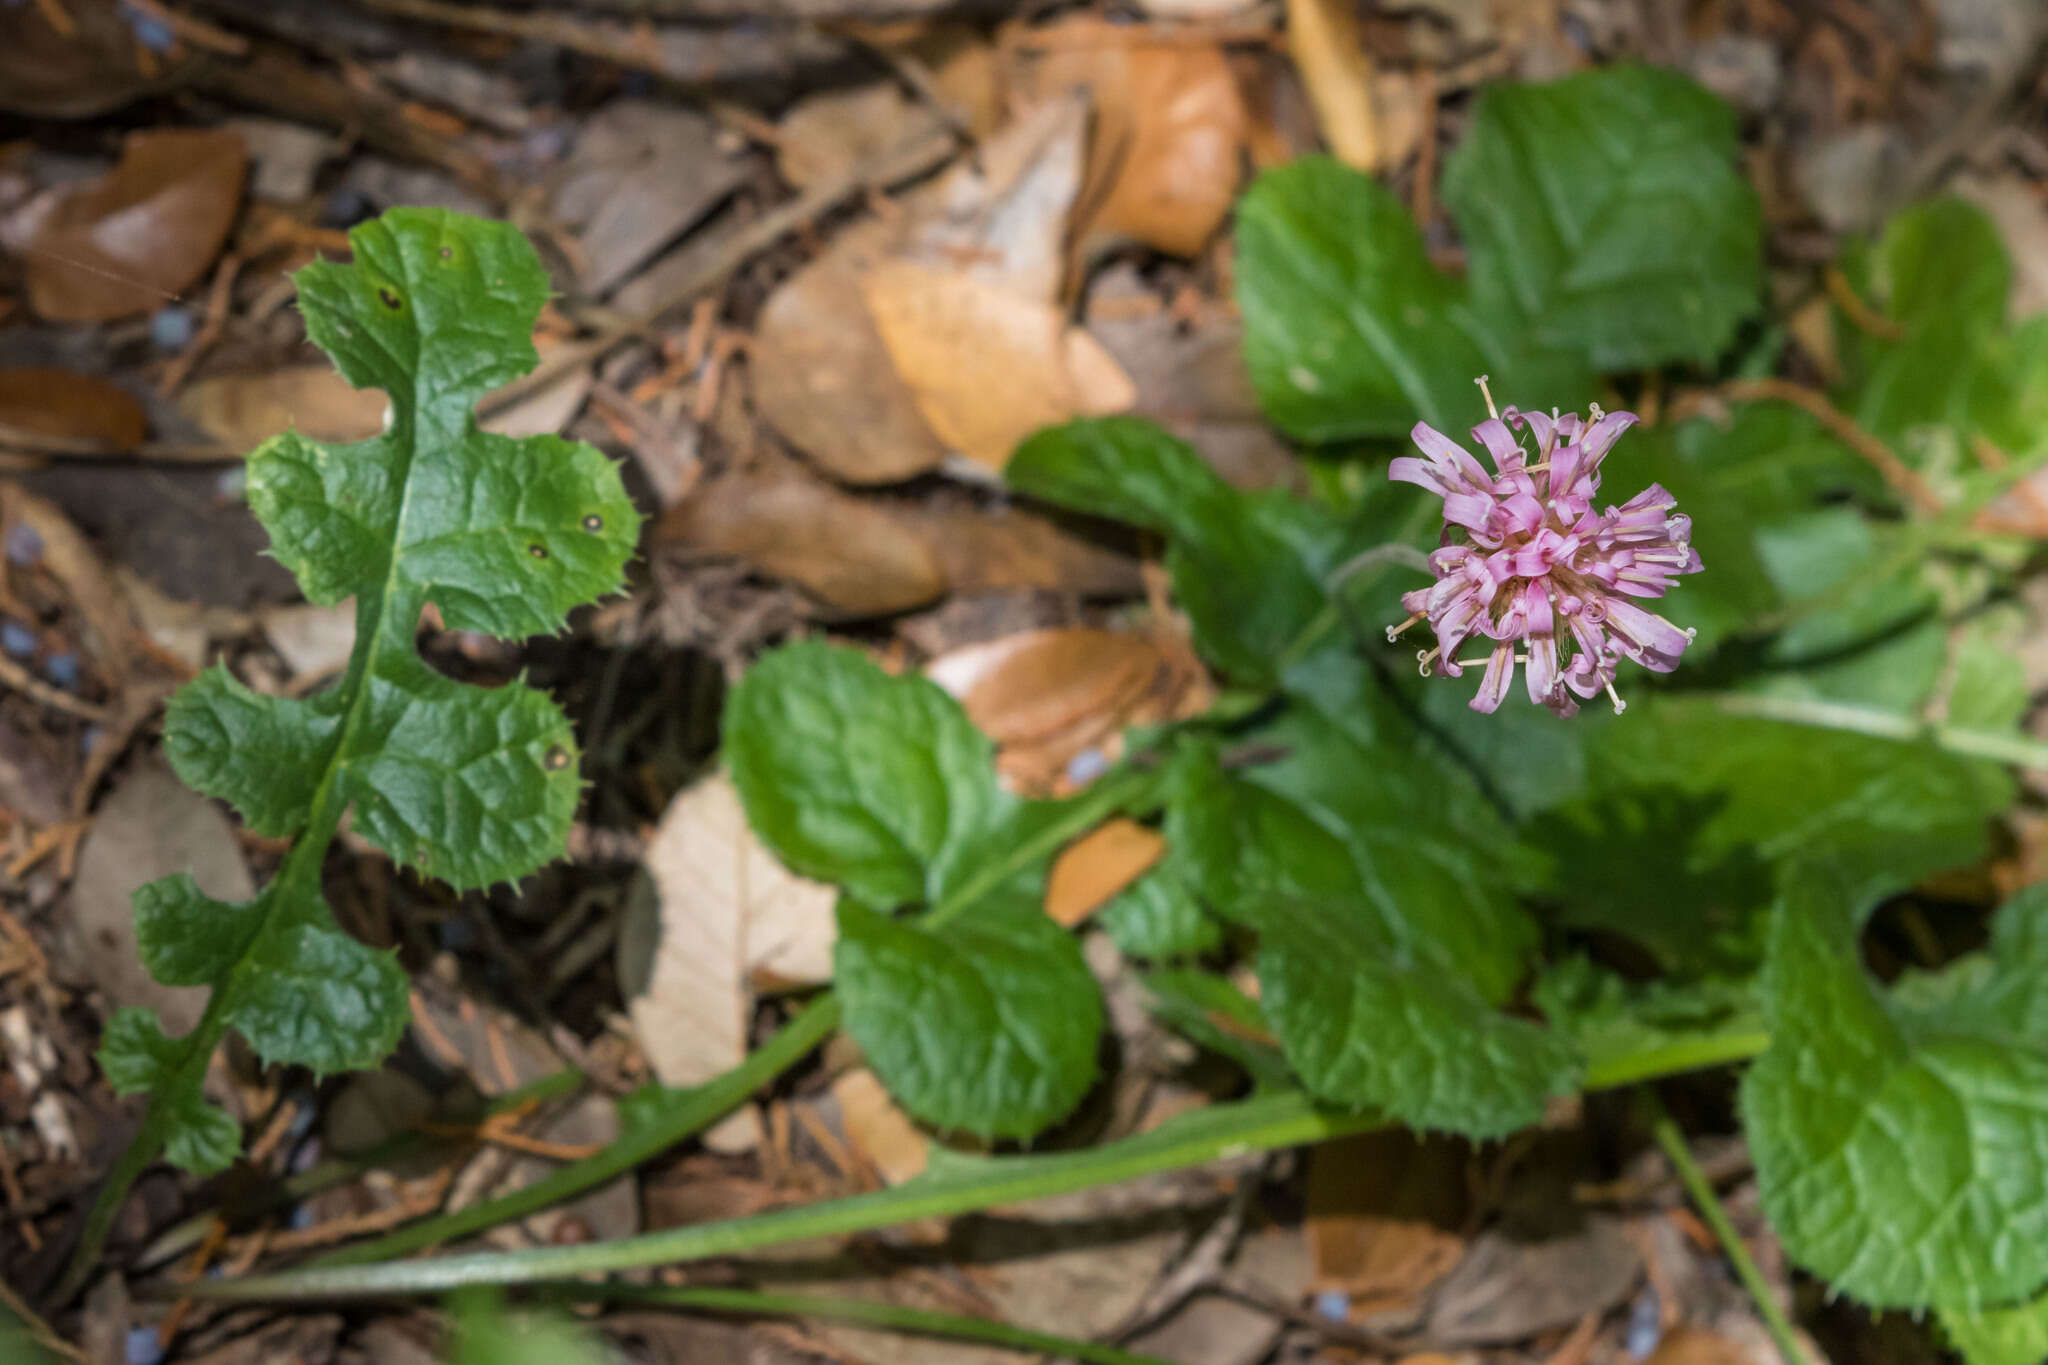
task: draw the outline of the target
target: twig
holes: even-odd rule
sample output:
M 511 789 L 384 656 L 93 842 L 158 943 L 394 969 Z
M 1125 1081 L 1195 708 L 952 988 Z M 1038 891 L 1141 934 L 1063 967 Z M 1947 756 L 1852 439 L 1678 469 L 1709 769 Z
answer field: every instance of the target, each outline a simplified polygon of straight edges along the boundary
M 10 657 L 0 654 L 0 684 L 18 691 L 39 704 L 97 725 L 107 725 L 111 720 L 111 713 L 104 707 L 83 700 L 39 679 Z
M 169 362 L 157 386 L 159 394 L 168 397 L 174 395 L 200 360 L 219 338 L 229 315 L 233 286 L 243 262 L 241 255 L 230 254 L 221 261 L 212 281 L 202 324 L 185 348 Z
M 1916 472 L 1902 462 L 1890 448 L 1840 410 L 1821 392 L 1777 377 L 1730 380 L 1715 392 L 1731 401 L 1782 401 L 1804 409 L 1876 468 L 1889 485 L 1924 515 L 1937 515 L 1944 509 L 1940 500 Z
M 1811 1365 L 1770 1285 L 1766 1282 L 1709 1181 L 1693 1158 L 1682 1132 L 1651 1089 L 1642 1092 L 1650 1109 L 1654 1136 L 1707 1224 L 1714 1233 L 1737 1276 L 1752 1299 L 1786 1365 Z
M 188 15 L 173 10 L 155 0 L 121 0 L 124 7 L 158 22 L 195 47 L 238 58 L 246 55 L 249 50 L 249 40 Z
M 1831 264 L 1824 273 L 1825 288 L 1830 298 L 1855 326 L 1867 333 L 1888 341 L 1901 341 L 1906 335 L 1906 329 L 1899 323 L 1879 313 L 1859 295 L 1839 267 Z

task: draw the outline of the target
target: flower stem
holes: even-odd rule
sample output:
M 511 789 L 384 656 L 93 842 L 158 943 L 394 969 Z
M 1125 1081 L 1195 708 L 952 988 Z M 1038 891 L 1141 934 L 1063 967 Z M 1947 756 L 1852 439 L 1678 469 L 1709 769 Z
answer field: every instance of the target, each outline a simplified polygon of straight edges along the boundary
M 1084 1340 L 1030 1330 L 999 1321 L 912 1308 L 879 1301 L 711 1287 L 651 1287 L 606 1283 L 562 1287 L 559 1297 L 577 1300 L 598 1299 L 725 1315 L 815 1318 L 857 1323 L 905 1333 L 963 1340 L 1094 1365 L 1171 1365 L 1162 1359 Z
M 1699 1165 L 1693 1158 L 1683 1133 L 1652 1090 L 1644 1092 L 1652 1117 L 1653 1134 L 1702 1217 L 1716 1237 L 1743 1286 L 1752 1299 L 1786 1365 L 1810 1365 L 1809 1358 L 1801 1346 L 1794 1329 Z

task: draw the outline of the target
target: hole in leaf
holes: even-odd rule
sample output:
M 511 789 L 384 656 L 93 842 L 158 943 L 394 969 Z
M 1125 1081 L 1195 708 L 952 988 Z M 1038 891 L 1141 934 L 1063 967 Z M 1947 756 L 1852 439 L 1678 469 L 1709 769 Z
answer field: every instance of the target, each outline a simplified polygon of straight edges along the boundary
M 390 289 L 380 286 L 378 290 L 378 296 L 381 302 L 390 310 L 397 311 L 402 308 L 402 301 L 399 296 Z
M 529 555 L 538 560 L 544 560 L 549 557 L 549 553 L 544 545 L 537 543 L 529 544 Z
M 603 518 L 597 514 L 591 514 L 584 517 L 582 521 L 582 527 L 588 532 L 596 533 L 602 530 L 604 526 Z
M 446 260 L 451 259 L 453 254 L 451 246 L 443 245 L 439 250 L 439 255 L 441 259 Z
M 544 757 L 544 765 L 550 771 L 559 771 L 567 767 L 570 761 L 569 751 L 563 746 L 556 745 L 549 748 Z

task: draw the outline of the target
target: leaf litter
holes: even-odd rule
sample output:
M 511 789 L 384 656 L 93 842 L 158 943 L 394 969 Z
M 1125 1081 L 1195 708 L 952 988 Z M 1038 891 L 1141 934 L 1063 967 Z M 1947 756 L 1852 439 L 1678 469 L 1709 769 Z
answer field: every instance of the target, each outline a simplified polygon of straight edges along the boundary
M 230 6 L 171 4 L 165 37 L 110 5 L 57 0 L 8 9 L 9 49 L 44 54 L 30 116 L 30 193 L 1 199 L 11 259 L 0 358 L 24 381 L 0 404 L 0 450 L 32 489 L 50 460 L 244 450 L 291 425 L 324 440 L 362 440 L 384 429 L 383 395 L 337 385 L 306 348 L 274 270 L 222 268 L 255 232 L 256 198 L 283 210 L 297 264 L 395 197 L 487 203 L 523 223 L 553 268 L 542 352 L 564 358 L 526 429 L 571 432 L 653 471 L 646 507 L 669 514 L 647 544 L 664 558 L 629 594 L 530 651 L 598 760 L 577 846 L 614 851 L 504 893 L 453 897 L 376 870 L 359 841 L 327 869 L 345 924 L 389 925 L 410 972 L 462 969 L 428 1025 L 453 1038 L 470 1018 L 496 1020 L 447 1059 L 487 1089 L 571 1060 L 611 1093 L 705 1081 L 763 1038 L 786 1000 L 829 974 L 832 889 L 780 870 L 708 772 L 719 669 L 674 646 L 718 638 L 729 662 L 775 634 L 832 628 L 947 686 L 995 743 L 994 769 L 1014 792 L 1051 796 L 1080 790 L 1146 728 L 1202 714 L 1220 683 L 1189 643 L 1156 571 L 1157 538 L 1021 504 L 995 482 L 1019 439 L 1044 424 L 1131 410 L 1159 418 L 1239 487 L 1306 489 L 1342 501 L 1344 476 L 1322 453 L 1304 461 L 1261 421 L 1230 285 L 1243 265 L 1229 221 L 1248 167 L 1318 134 L 1420 219 L 1420 253 L 1452 269 L 1477 236 L 1440 170 L 1470 130 L 1470 90 L 1519 64 L 1526 75 L 1623 56 L 1708 70 L 1693 54 L 1718 38 L 1774 69 L 1742 87 L 1744 114 L 1766 133 L 1804 147 L 1880 121 L 1905 146 L 1934 126 L 1897 97 L 1913 38 L 1831 17 L 1801 34 L 1758 12 L 1633 27 L 1610 12 L 1632 7 L 1428 5 L 1348 22 L 1314 6 L 1154 5 L 974 27 L 950 19 L 894 21 L 827 42 L 772 27 L 707 44 L 704 31 L 657 23 L 639 40 L 597 7 L 558 2 L 516 21 L 424 6 L 401 53 L 377 7 L 263 20 Z M 349 638 L 346 607 L 252 612 L 172 599 L 122 557 L 152 542 L 139 523 L 105 523 L 73 484 L 58 502 L 9 489 L 5 615 L 32 647 L 9 651 L 0 776 L 30 794 L 0 817 L 11 865 L 72 816 L 79 777 L 93 828 L 9 876 L 1 911 L 45 943 L 94 916 L 95 889 L 148 788 L 155 718 L 121 704 L 204 659 L 281 696 L 331 676 Z M 1262 1208 L 1236 1254 L 1273 1270 L 1266 1299 L 1227 1266 L 1134 1347 L 1198 1363 L 1356 1348 L 1369 1301 L 1419 1306 L 1401 1352 L 1489 1342 L 1507 1358 L 1763 1358 L 1741 1301 L 1618 1251 L 1615 1231 L 1498 1236 L 1509 1212 L 1488 1202 L 1457 1227 L 1331 1207 L 1328 1146 L 1300 1176 L 1260 1181 Z M 961 1277 L 901 1264 L 847 1286 L 921 1305 L 1106 1331 L 1170 1274 L 1196 1229 L 1143 1230 L 1120 1241 L 1088 1228 L 1103 1204 L 1079 1198 L 1023 1237 L 982 1244 L 986 1228 L 955 1223 L 943 1262 Z M 832 1051 L 710 1160 L 706 1184 L 741 1180 L 814 1196 L 908 1179 L 958 1135 L 933 1130 L 893 1100 L 867 1059 Z M 1069 841 L 1037 900 L 1063 924 L 1173 870 L 1156 818 L 1101 824 Z M 1055 1148 L 1121 1133 L 1211 1098 L 1210 1053 L 1118 1078 L 1047 1139 Z M 0 1094 L 1 1134 L 26 1186 L 5 1212 L 52 1236 L 92 1175 L 85 1153 L 53 1161 L 15 1097 Z M 2037 275 L 2024 224 L 2040 159 L 2016 125 L 1962 159 L 2000 178 L 1994 192 L 2022 286 Z M 1838 216 L 1811 176 L 1768 198 L 1774 285 Z M 161 790 L 146 822 L 220 825 L 174 849 L 269 870 L 279 851 Z M 38 971 L 87 1003 L 127 1003 L 117 972 L 93 955 L 0 974 L 0 1006 Z M 507 679 L 517 661 L 429 617 L 420 640 L 436 667 Z M 667 1023 L 628 984 L 647 957 L 629 930 L 633 916 L 672 917 L 688 952 L 654 956 Z M 812 72 L 827 50 L 860 53 L 850 82 L 832 91 L 748 86 L 748 72 Z M 872 170 L 904 142 L 955 139 L 950 165 L 927 180 Z M 509 43 L 553 44 L 573 82 L 494 67 Z M 687 106 L 608 71 L 591 54 L 718 92 Z M 263 47 L 276 78 L 262 89 L 216 72 L 237 63 L 207 33 Z M 208 127 L 224 112 L 282 121 L 297 151 Z M 899 1339 L 808 1328 L 800 1341 L 898 1359 Z M 242 1074 L 253 1136 L 288 1077 Z M 1977 71 L 1966 33 L 1944 30 L 1932 61 L 1949 73 Z M 367 1326 L 303 1320 L 319 1350 L 369 1342 Z M 105 117 L 138 93 L 188 84 L 187 102 Z M 1540 304 L 1581 306 L 1569 270 L 1535 282 Z M 318 1156 L 301 1138 L 264 1153 L 257 1176 Z M 555 960 L 583 965 L 546 999 L 520 997 Z M 556 1143 L 608 1142 L 619 1129 L 512 1129 Z M 1636 1226 L 1678 1227 L 1669 1200 L 1623 1210 Z M 818 194 L 802 216 L 750 239 L 794 195 Z M 242 516 L 231 461 L 207 503 Z M 627 907 L 643 858 L 667 886 Z M 150 514 L 175 528 L 189 513 L 167 494 Z M 1419 1195 L 1457 1183 L 1447 1168 L 1416 1178 Z M 2032 526 L 2025 501 L 1998 503 L 1998 516 Z M 111 1100 L 70 1105 L 89 1130 Z M 1188 1329 L 1229 1302 L 1237 1324 Z M 497 1187 L 479 1167 L 457 1202 Z M 170 373 L 176 402 L 142 401 Z M 81 37 L 57 34 L 51 11 L 76 19 Z

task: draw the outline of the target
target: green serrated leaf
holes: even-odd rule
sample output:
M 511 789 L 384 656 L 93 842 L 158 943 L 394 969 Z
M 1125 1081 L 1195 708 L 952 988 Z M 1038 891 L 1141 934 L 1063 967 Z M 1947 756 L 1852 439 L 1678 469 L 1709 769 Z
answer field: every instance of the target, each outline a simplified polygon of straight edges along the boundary
M 430 604 L 448 627 L 517 636 L 561 628 L 571 607 L 619 587 L 639 522 L 613 465 L 593 449 L 548 437 L 518 440 L 479 433 L 472 410 L 479 397 L 536 363 L 530 334 L 549 287 L 537 257 L 516 229 L 438 210 L 399 209 L 351 232 L 352 261 L 313 263 L 295 276 L 309 333 L 356 386 L 382 388 L 391 403 L 385 432 L 363 443 L 328 447 L 288 432 L 248 459 L 248 498 L 278 557 L 316 603 L 356 599 L 356 639 L 348 670 L 337 686 L 304 701 L 260 695 L 217 668 L 180 691 L 167 710 L 165 747 L 182 778 L 233 805 L 257 831 L 297 838 L 275 882 L 246 906 L 213 902 L 185 877 L 156 882 L 137 895 L 138 935 L 147 966 L 165 983 L 216 987 L 200 1028 L 173 1041 L 145 1013 L 125 1012 L 110 1025 L 102 1058 L 117 1086 L 154 1095 L 140 1143 L 162 1141 L 172 1162 L 209 1171 L 233 1158 L 236 1125 L 199 1096 L 206 1060 L 227 1029 L 241 1031 L 262 1058 L 329 1072 L 373 1065 L 393 1048 L 407 1021 L 405 977 L 391 954 L 371 950 L 340 933 L 319 893 L 321 859 L 349 809 L 357 832 L 407 865 L 466 889 L 519 878 L 560 852 L 580 793 L 572 732 L 556 704 L 520 683 L 490 690 L 462 685 L 433 671 L 414 651 L 413 634 Z
M 992 746 L 948 694 L 923 678 L 890 676 L 855 650 L 808 642 L 773 651 L 754 664 L 728 698 L 724 723 L 725 752 L 750 823 L 791 869 L 838 884 L 873 907 L 935 901 L 969 866 L 964 856 L 1018 804 L 995 786 Z
M 1998 972 L 1983 991 L 1922 1011 L 1885 998 L 1859 965 L 1854 931 L 1859 889 L 1839 876 L 1802 868 L 1793 873 L 1775 910 L 1762 994 L 1773 1043 L 1744 1079 L 1741 1104 L 1765 1208 L 1790 1255 L 1840 1290 L 1878 1307 L 1961 1309 L 2019 1301 L 2048 1284 L 2048 1035 L 2014 1028 L 2038 1024 L 2048 993 L 2048 891 L 2017 898 L 2001 910 L 1992 956 Z
M 1955 1309 L 1939 1310 L 1941 1328 L 1968 1365 L 2039 1365 L 2048 1359 L 2048 1295 L 2026 1304 L 1976 1313 Z
M 195 1075 L 192 1049 L 185 1038 L 174 1040 L 165 1037 L 152 1011 L 124 1007 L 108 1020 L 96 1058 L 117 1095 L 145 1093 L 152 1095 L 151 1125 L 156 1128 L 167 1158 L 175 1165 L 202 1176 L 218 1172 L 232 1163 L 240 1149 L 241 1133 L 233 1119 L 201 1094 L 204 1058 L 200 1057 Z
M 1223 481 L 1193 448 L 1151 423 L 1134 417 L 1075 421 L 1036 433 L 1021 445 L 1004 471 L 1017 491 L 1092 515 L 1110 516 L 1170 537 L 1166 563 L 1202 653 L 1233 677 L 1248 683 L 1271 683 L 1277 656 L 1321 608 L 1326 598 L 1318 577 L 1334 561 L 1340 530 L 1320 508 L 1283 495 L 1243 493 Z
M 1709 1045 L 1715 1038 L 1756 1035 L 1763 1027 L 1752 978 L 1703 977 L 1695 980 L 1634 983 L 1577 955 L 1545 969 L 1531 990 L 1531 1000 L 1555 1028 L 1573 1040 L 1591 1073 L 1617 1063 Z
M 164 985 L 179 987 L 210 985 L 223 977 L 246 955 L 250 943 L 261 928 L 266 906 L 261 899 L 239 904 L 223 903 L 204 894 L 189 874 L 178 874 L 145 884 L 135 892 L 132 901 L 140 957 L 151 976 Z
M 253 830 L 268 837 L 286 837 L 305 826 L 321 776 L 330 763 L 341 730 L 343 693 L 336 689 L 302 701 L 257 693 L 232 676 L 223 663 L 205 672 L 174 694 L 167 707 L 164 751 L 181 779 L 196 790 L 229 803 Z
M 1430 829 L 1425 792 L 1386 755 L 1360 752 L 1337 728 L 1312 717 L 1287 730 L 1291 757 L 1243 779 L 1214 772 L 1210 783 L 1187 785 L 1170 820 L 1185 829 L 1205 901 L 1221 916 L 1256 932 L 1263 1009 L 1295 1070 L 1318 1096 L 1417 1126 L 1490 1137 L 1537 1120 L 1548 1097 L 1569 1088 L 1577 1074 L 1576 1056 L 1564 1038 L 1494 1008 L 1525 972 L 1535 927 L 1508 898 L 1497 861 L 1489 874 L 1477 845 L 1466 847 L 1454 828 Z M 1405 799 L 1407 810 L 1391 818 L 1379 803 Z
M 1262 1007 L 1281 1037 L 1288 1059 L 1311 1090 L 1326 1100 L 1381 1112 L 1413 1128 L 1446 1131 L 1477 1139 L 1497 1137 L 1537 1122 L 1549 1097 L 1570 1092 L 1581 1073 L 1578 1055 L 1565 1036 L 1498 1012 L 1465 980 L 1392 951 L 1370 924 L 1341 906 L 1276 898 L 1266 900 L 1250 918 L 1260 934 L 1258 965 Z
M 1527 346 L 1526 329 L 1474 306 L 1462 284 L 1438 272 L 1428 259 L 1418 230 L 1400 201 L 1370 177 L 1324 157 L 1308 157 L 1263 174 L 1238 204 L 1237 298 L 1245 323 L 1246 362 L 1266 413 L 1275 423 L 1296 437 L 1318 441 L 1406 434 L 1417 419 L 1454 433 L 1480 416 L 1473 379 L 1490 373 L 1496 394 L 1525 406 L 1576 405 L 1590 378 L 1575 362 Z
M 1479 308 L 1518 317 L 1536 342 L 1571 353 L 1596 370 L 1634 370 L 1682 360 L 1707 365 L 1723 352 L 1762 300 L 1761 214 L 1756 194 L 1737 169 L 1736 120 L 1726 104 L 1685 77 L 1667 69 L 1619 65 L 1540 85 L 1500 83 L 1483 92 L 1465 141 L 1446 163 L 1443 193 L 1467 243 L 1474 299 Z
M 1026 1138 L 1071 1113 L 1094 1080 L 1103 1022 L 1101 996 L 1073 938 L 1046 916 L 1034 898 L 997 894 L 935 930 L 890 918 L 850 900 L 841 902 L 834 956 L 835 980 L 846 1010 L 846 1026 L 892 1094 L 912 1113 L 938 1126 L 997 1137 Z
M 1587 759 L 1597 780 L 1589 796 L 1558 808 L 1537 825 L 1533 843 L 1554 859 L 1553 883 L 1566 919 L 1619 931 L 1650 947 L 1673 970 L 1703 972 L 1745 971 L 1759 944 L 1755 917 L 1771 899 L 1771 866 L 1795 858 L 1828 858 L 1851 868 L 1873 894 L 1973 861 L 1986 847 L 1988 819 L 2012 800 L 2011 780 L 1991 765 L 1958 758 L 1927 745 L 1731 715 L 1710 703 L 1649 694 L 1591 738 Z
M 1191 887 L 1173 865 L 1169 863 L 1149 871 L 1094 914 L 1093 920 L 1126 956 L 1156 960 L 1193 957 L 1214 951 L 1223 944 L 1221 926 L 1202 909 Z

